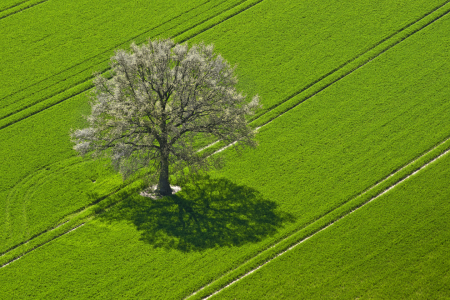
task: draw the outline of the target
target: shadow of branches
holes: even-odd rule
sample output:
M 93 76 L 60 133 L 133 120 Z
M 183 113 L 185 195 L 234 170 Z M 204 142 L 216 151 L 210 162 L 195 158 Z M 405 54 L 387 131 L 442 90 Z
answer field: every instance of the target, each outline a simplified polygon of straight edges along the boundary
M 294 217 L 290 214 L 280 211 L 275 202 L 264 199 L 258 191 L 252 188 L 236 184 L 224 178 L 213 179 L 208 176 L 201 176 L 183 184 L 183 189 L 175 195 L 156 200 L 138 195 L 128 195 L 117 205 L 99 216 L 103 220 L 108 222 L 121 221 L 125 220 L 133 224 L 141 233 L 141 239 L 155 247 L 160 247 L 170 249 L 177 249 L 184 252 L 193 251 L 201 251 L 209 248 L 231 246 L 240 246 L 247 243 L 254 243 L 274 234 L 287 222 L 294 222 Z

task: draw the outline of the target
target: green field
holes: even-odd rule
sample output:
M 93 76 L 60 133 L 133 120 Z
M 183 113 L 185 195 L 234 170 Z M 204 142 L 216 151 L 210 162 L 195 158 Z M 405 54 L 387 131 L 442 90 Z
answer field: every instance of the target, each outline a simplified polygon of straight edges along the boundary
M 448 259 L 448 249 L 450 245 L 450 221 L 448 217 L 450 210 L 448 182 L 450 174 L 450 158 L 448 155 L 397 187 L 392 191 L 338 222 L 328 229 L 320 233 L 266 265 L 258 271 L 220 293 L 211 299 L 354 299 L 449 299 L 450 263 Z
M 2 61 L 0 100 L 0 266 L 17 259 L 0 270 L 0 297 L 7 298 L 122 298 L 181 299 L 211 283 L 192 297 L 200 300 L 342 216 L 342 220 L 216 296 L 226 299 L 267 297 L 272 298 L 450 298 L 444 279 L 449 277 L 448 264 L 435 269 L 437 262 L 448 260 L 445 248 L 449 223 L 445 220 L 446 172 L 447 159 L 429 167 L 352 215 L 347 214 L 450 147 L 450 88 L 448 84 L 450 61 L 450 4 L 445 1 L 329 1 L 325 2 L 255 1 L 158 1 L 150 6 L 141 1 L 96 1 L 94 8 L 89 1 L 46 1 L 41 3 L 8 1 L 0 6 L 0 31 L 6 42 L 0 46 Z M 93 162 L 76 157 L 68 135 L 70 129 L 85 126 L 81 115 L 89 112 L 86 93 L 90 88 L 93 71 L 107 72 L 113 49 L 128 46 L 132 40 L 142 42 L 149 37 L 171 37 L 178 41 L 215 43 L 216 49 L 232 63 L 238 63 L 239 88 L 251 95 L 260 93 L 264 108 L 253 120 L 253 127 L 264 125 L 257 134 L 258 148 L 238 154 L 231 148 L 219 153 L 228 159 L 225 168 L 186 186 L 178 196 L 155 204 L 136 194 L 141 182 L 135 178 L 123 183 L 121 177 L 113 172 L 107 161 Z M 201 233 L 190 222 L 190 209 L 201 213 Z M 176 222 L 180 207 L 185 207 L 186 228 Z M 420 240 L 423 232 L 434 232 L 438 226 L 442 230 L 427 242 Z M 415 252 L 404 251 L 419 240 L 422 246 Z M 410 207 L 402 202 L 407 198 L 418 205 Z M 416 224 L 420 211 L 430 212 Z M 205 200 L 217 209 L 205 211 Z M 419 272 L 407 264 L 422 266 Z M 369 231 L 379 233 L 366 238 Z M 442 209 L 433 211 L 434 203 Z

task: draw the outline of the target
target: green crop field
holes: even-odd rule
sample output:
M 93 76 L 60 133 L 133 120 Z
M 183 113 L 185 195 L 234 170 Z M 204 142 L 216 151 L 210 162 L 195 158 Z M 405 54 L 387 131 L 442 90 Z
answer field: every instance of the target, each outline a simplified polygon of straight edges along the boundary
M 218 292 L 215 298 L 231 299 L 398 298 L 449 298 L 448 233 L 448 158 L 439 156 L 450 147 L 450 1 L 286 1 L 264 0 L 202 1 L 105 1 L 15 1 L 0 3 L 1 62 L 0 123 L 0 298 L 9 299 L 185 299 L 201 299 Z M 260 94 L 264 108 L 250 121 L 257 130 L 258 147 L 238 155 L 231 147 L 217 154 L 226 157 L 226 167 L 186 183 L 177 195 L 156 203 L 138 195 L 143 183 L 139 175 L 123 182 L 106 161 L 89 161 L 75 156 L 69 136 L 70 129 L 85 126 L 82 115 L 90 113 L 87 94 L 92 87 L 92 72 L 108 73 L 109 57 L 118 49 L 156 37 L 170 37 L 179 42 L 214 43 L 217 51 L 238 67 L 239 89 L 250 95 Z M 194 227 L 191 218 L 195 212 L 200 216 L 200 228 Z M 177 221 L 180 213 L 184 214 L 185 227 Z M 245 274 L 276 258 L 251 275 Z M 301 241 L 297 248 L 275 257 Z M 441 158 L 429 166 L 423 167 L 437 156 Z M 385 195 L 377 196 L 394 185 Z
M 448 187 L 450 172 L 450 157 L 447 155 L 438 162 L 434 163 L 393 190 L 327 229 L 266 265 L 258 271 L 220 293 L 212 299 L 336 299 L 449 299 L 450 264 L 448 257 L 448 249 L 450 245 L 450 220 L 447 216 L 450 212 L 450 191 Z

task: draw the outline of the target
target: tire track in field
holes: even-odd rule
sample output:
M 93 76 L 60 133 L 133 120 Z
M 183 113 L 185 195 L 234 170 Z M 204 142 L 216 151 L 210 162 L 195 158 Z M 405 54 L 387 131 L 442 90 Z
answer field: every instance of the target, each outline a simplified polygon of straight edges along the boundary
M 385 183 L 390 179 L 429 154 L 449 141 L 450 141 L 450 136 L 449 136 L 431 148 L 408 162 L 404 165 L 361 192 L 335 207 L 316 217 L 314 221 L 305 224 L 300 227 L 293 230 L 284 237 L 273 244 L 262 250 L 252 257 L 239 264 L 238 266 L 226 272 L 211 282 L 185 298 L 186 299 L 192 297 L 199 292 L 213 284 L 217 281 L 238 269 L 240 267 L 248 263 L 252 260 L 280 244 L 307 227 L 313 225 L 343 206 L 348 203 L 366 194 Z M 441 157 L 450 152 L 450 148 L 445 151 L 420 167 L 412 171 L 408 174 L 401 178 L 373 197 L 366 202 L 364 202 L 349 212 L 344 215 L 347 215 L 357 209 L 362 205 L 364 205 L 390 190 L 394 187 Z M 221 152 L 232 145 L 228 145 L 215 152 L 216 153 Z M 342 218 L 344 216 L 341 216 L 332 223 Z
M 83 162 L 84 161 L 77 161 L 79 157 L 72 157 L 61 161 L 56 162 L 52 164 L 43 166 L 34 172 L 26 176 L 16 183 L 10 190 L 6 198 L 6 212 L 5 223 L 9 228 L 11 225 L 10 206 L 12 202 L 16 203 L 20 201 L 19 198 L 20 196 L 19 191 L 31 183 L 34 187 L 42 185 L 44 180 L 49 176 L 53 175 L 57 172 L 61 172 L 66 170 Z M 34 234 L 29 238 L 24 241 L 14 245 L 0 253 L 0 257 L 4 255 L 18 247 L 38 237 L 47 232 L 58 228 L 61 224 L 55 227 L 51 227 L 47 229 L 40 232 Z M 33 192 L 29 189 L 22 197 L 23 198 L 29 197 L 29 194 Z M 43 174 L 47 169 L 53 167 L 51 174 Z M 55 164 L 56 165 L 60 164 L 64 161 L 67 163 L 54 169 Z M 67 216 L 65 216 L 60 219 L 63 219 Z
M 9 9 L 6 9 L 1 12 L 0 13 L 0 20 L 4 19 L 15 14 L 22 12 L 28 9 L 36 6 L 45 2 L 50 1 L 48 0 L 42 0 L 34 3 L 32 3 L 22 8 L 20 8 L 4 15 L 1 15 L 2 13 L 7 11 Z M 25 1 L 11 7 L 10 9 L 15 9 L 13 8 L 21 5 L 30 2 L 34 1 L 32 0 L 28 1 Z
M 63 233 L 53 238 L 45 243 L 38 246 L 34 248 L 27 251 L 21 255 L 0 266 L 0 269 L 20 259 L 21 258 L 25 255 L 30 253 L 47 244 L 54 240 L 71 232 L 85 225 L 85 223 L 82 223 L 80 224 L 66 232 Z M 62 224 L 57 227 L 64 225 Z
M 309 84 L 300 90 L 292 94 L 263 113 L 251 121 L 255 121 L 259 118 L 265 115 L 277 107 L 288 101 L 297 95 L 307 90 L 328 77 L 331 76 L 346 66 L 354 62 L 381 44 L 391 39 L 397 35 L 436 11 L 448 4 L 450 0 L 449 0 L 444 3 L 436 7 L 432 10 L 426 13 L 414 21 L 411 22 L 387 37 L 383 39 L 367 50 L 361 53 L 352 59 L 339 66 L 326 74 L 320 77 L 315 81 Z M 10 121 L 0 127 L 0 130 L 36 114 L 44 110 L 71 98 L 84 92 L 89 89 L 84 89 L 80 91 L 46 106 L 41 110 L 34 111 L 20 119 Z M 224 22 L 234 16 L 262 2 L 264 0 L 259 0 L 251 4 L 251 5 L 221 21 L 189 37 L 189 39 Z M 331 83 L 320 89 L 319 92 L 356 70 L 375 58 L 376 57 L 372 57 L 363 64 L 335 80 Z M 294 106 L 282 112 L 279 116 L 307 100 L 318 93 L 317 91 L 316 93 L 303 99 Z M 54 97 L 72 88 L 76 88 L 78 86 L 73 86 L 66 90 L 60 92 L 36 103 L 35 105 L 45 101 L 51 97 Z M 391 48 L 400 42 L 400 41 L 381 51 L 377 56 Z M 403 39 L 405 39 L 421 29 L 429 25 L 429 24 L 418 29 Z M 234 6 L 235 7 L 249 0 L 245 0 Z M 26 107 L 17 112 L 30 108 L 31 106 Z M 223 13 L 223 11 L 215 16 L 210 18 L 211 19 Z M 89 79 L 78 84 L 85 84 Z M 265 123 L 272 121 L 277 117 L 275 117 Z M 109 71 L 108 67 L 103 73 Z M 207 22 L 209 20 L 206 20 L 201 23 Z M 181 34 L 176 34 L 175 37 Z M 197 26 L 202 25 L 200 24 L 196 25 Z
M 173 18 L 155 26 L 123 42 L 121 42 L 115 46 L 96 55 L 90 57 L 82 61 L 54 74 L 43 79 L 28 86 L 23 89 L 9 94 L 1 98 L 0 97 L 0 101 L 7 98 L 15 95 L 36 85 L 54 77 L 63 73 L 78 66 L 102 55 L 117 48 L 118 47 L 127 42 L 129 42 L 138 37 L 158 28 L 164 25 L 177 19 L 183 15 L 188 13 L 212 1 L 208 0 L 199 5 L 188 10 L 178 15 Z M 81 71 L 63 79 L 53 84 L 35 92 L 30 95 L 32 95 L 55 85 L 84 71 L 88 70 L 90 68 L 87 68 Z M 104 60 L 103 62 L 108 61 Z
M 4 8 L 5 9 L 0 10 L 0 14 L 1 13 L 8 10 L 20 5 L 26 2 L 32 1 L 30 0 L 23 0 L 25 1 L 21 1 L 17 3 L 13 4 L 8 7 Z
M 198 35 L 215 27 L 223 23 L 231 18 L 244 12 L 260 3 L 264 1 L 265 0 L 257 0 L 248 6 L 239 11 L 238 12 L 227 17 L 223 20 L 194 34 L 190 35 L 189 37 L 185 39 L 180 41 L 180 43 L 182 43 Z M 248 1 L 249 0 L 245 0 L 238 4 L 232 7 L 231 7 L 225 11 L 224 12 L 228 11 L 239 5 L 240 5 Z M 180 35 L 194 28 L 195 27 L 192 27 L 184 31 L 179 34 Z M 205 22 L 210 20 L 220 15 L 220 14 L 206 20 Z
M 203 5 L 211 1 L 210 0 L 185 12 L 170 20 L 164 22 L 152 28 L 108 49 L 98 54 L 84 60 L 74 65 L 25 88 L 12 94 L 5 96 L 1 100 L 17 94 L 30 88 L 51 78 L 83 64 L 93 59 L 98 58 L 107 53 L 123 45 L 128 42 L 128 43 L 154 30 Z M 18 108 L 4 115 L 0 116 L 0 120 L 4 119 L 8 117 L 32 107 L 39 103 L 61 94 L 71 89 L 86 83 L 94 77 L 90 74 L 88 77 L 73 83 L 67 88 L 50 94 L 39 100 L 37 100 L 33 103 Z M 56 86 L 65 81 L 80 74 L 107 62 L 110 58 L 107 58 L 93 65 L 87 67 L 69 76 L 32 93 L 18 101 L 24 100 L 28 97 L 35 95 L 52 87 Z M 243 3 L 249 0 L 243 0 L 221 12 L 217 15 L 210 17 L 176 34 L 174 37 L 178 36 L 194 28 Z M 55 103 L 56 104 L 82 93 L 91 88 L 86 88 L 80 92 L 65 98 L 59 102 Z M 227 0 L 223 0 L 223 1 L 201 13 L 205 13 L 227 2 Z M 1 108 L 2 110 L 12 105 L 17 104 L 17 100 Z M 100 73 L 104 74 L 110 70 L 110 66 L 101 71 Z M 169 31 L 181 25 L 182 24 L 176 24 L 168 29 L 166 30 Z M 0 127 L 1 130 L 4 127 Z M 20 119 L 16 121 L 22 120 Z
M 81 65 L 114 50 L 128 42 L 129 43 L 138 38 L 169 23 L 170 23 L 184 15 L 212 1 L 209 0 L 184 12 L 169 20 L 163 22 L 122 42 L 118 43 L 114 46 L 108 49 L 86 59 L 52 75 L 41 80 L 20 90 L 0 98 L 0 101 L 7 98 L 15 95 L 41 83 Z M 55 86 L 75 76 L 103 63 L 107 62 L 110 58 L 107 58 L 98 63 L 93 66 L 90 66 L 69 76 L 30 94 L 27 97 L 31 96 L 47 89 Z M 91 75 L 89 78 L 75 83 L 65 90 L 48 95 L 45 99 L 38 101 L 38 103 L 62 93 L 67 90 L 83 83 L 93 78 Z M 5 118 L 37 104 L 35 103 L 26 107 L 18 109 L 1 117 L 0 118 L 1 119 Z M 223 1 L 201 13 L 206 13 L 212 9 L 226 2 L 228 0 L 223 0 Z M 174 29 L 182 24 L 176 24 L 167 30 Z M 7 105 L 2 108 L 3 109 L 15 103 L 15 102 Z M 101 73 L 107 72 L 110 68 L 105 69 Z M 243 0 L 244 2 L 248 0 Z
M 450 1 L 447 1 L 447 2 L 431 11 L 427 13 L 418 20 L 404 27 L 402 30 L 416 23 L 425 17 L 429 15 L 445 5 L 450 2 Z M 438 19 L 439 19 L 445 15 L 441 15 L 440 17 L 434 19 L 430 22 L 425 25 L 426 26 L 421 27 L 406 37 L 408 37 L 429 25 Z M 394 45 L 383 50 L 376 56 L 377 57 L 400 42 L 405 39 L 405 38 L 395 43 Z M 256 130 L 268 124 L 276 118 L 288 111 L 286 111 L 271 120 L 256 128 Z M 244 11 L 263 1 L 264 0 L 261 0 L 248 7 L 243 10 L 234 15 L 236 15 L 243 11 Z M 218 153 L 231 146 L 232 145 L 228 145 L 224 147 L 213 153 L 213 154 Z M 358 67 L 356 68 L 359 68 L 366 64 L 375 58 L 375 56 Z M 216 142 L 206 147 L 199 150 L 200 151 L 201 151 L 212 146 L 218 142 Z M 335 81 L 330 84 L 330 85 L 334 83 L 343 78 L 342 76 Z M 384 40 L 387 40 L 391 38 L 396 34 L 394 34 L 389 37 Z M 206 30 L 213 27 L 217 25 L 217 24 L 210 27 L 206 29 Z M 352 72 L 356 70 L 356 69 L 349 73 L 344 76 L 344 77 Z M 258 117 L 258 118 L 264 115 L 264 114 Z M 300 104 L 299 102 L 296 106 Z M 325 88 L 329 86 L 329 85 L 325 87 Z M 228 17 L 226 20 L 229 19 Z M 381 41 L 379 44 L 382 43 Z M 222 22 L 218 23 L 219 24 Z M 398 170 L 399 171 L 402 169 Z M 369 190 L 371 189 L 370 187 Z
M 329 83 L 312 94 L 301 99 L 296 104 L 291 106 L 260 126 L 261 127 L 271 122 L 277 118 L 318 94 L 335 83 L 346 77 L 359 69 L 378 57 L 382 54 L 394 47 L 413 35 L 437 21 L 446 16 L 450 13 L 450 9 L 447 9 L 447 11 L 433 19 L 424 25 L 418 28 L 386 48 L 382 49 L 374 56 L 367 59 L 349 71 L 341 75 L 336 79 Z M 379 42 L 368 50 L 342 65 L 321 77 L 316 81 L 306 86 L 297 92 L 293 93 L 289 97 L 273 106 L 268 111 L 251 121 L 254 121 L 273 110 L 279 106 L 312 87 L 328 77 L 338 72 L 338 71 L 354 62 L 365 54 L 384 43 L 390 40 L 396 36 L 436 11 L 450 3 L 450 0 L 427 13 L 415 21 L 405 26 L 400 30 Z
M 130 182 L 114 190 L 108 194 L 100 197 L 89 204 L 74 211 L 63 217 L 62 216 L 62 221 L 68 217 L 70 218 L 60 223 L 56 226 L 45 230 L 41 232 L 36 234 L 31 238 L 16 245 L 10 248 L 6 251 L 0 254 L 0 258 L 5 255 L 6 255 L 15 249 L 30 242 L 46 233 L 50 233 L 72 220 L 69 216 L 75 217 L 74 214 L 80 214 L 87 211 L 96 204 L 113 195 L 123 190 L 132 184 L 134 182 Z M 84 221 L 68 231 L 62 233 L 54 237 L 44 241 L 31 249 L 10 260 L 0 267 L 5 266 L 29 253 L 42 246 L 49 243 L 54 240 L 70 232 L 87 223 L 89 219 L 92 215 L 88 215 L 81 219 Z M 107 206 L 101 208 L 102 211 L 111 207 L 119 203 L 119 201 L 108 204 Z M 80 222 L 80 220 L 77 221 Z
M 436 21 L 442 18 L 450 13 L 450 9 L 443 14 L 435 18 L 429 22 L 415 30 L 402 39 L 396 42 L 391 46 L 384 49 L 375 56 L 367 60 L 349 72 L 341 76 L 340 77 L 313 94 L 303 99 L 298 103 L 284 111 L 255 129 L 256 131 L 272 122 L 272 121 L 281 116 L 322 91 L 333 84 L 354 72 L 393 47 L 419 31 L 427 27 Z M 354 197 L 342 203 L 337 207 L 333 208 L 329 211 L 318 217 L 314 223 L 349 202 L 365 194 L 379 186 L 397 174 L 446 142 L 450 140 L 450 136 L 442 142 L 432 148 L 400 168 L 393 172 L 383 179 Z M 421 170 L 438 159 L 442 157 L 450 151 L 449 149 L 426 164 L 386 189 L 360 206 L 351 211 L 315 233 L 313 235 L 325 229 L 344 217 L 382 195 Z M 225 273 L 210 283 L 206 285 L 184 299 L 188 299 L 196 294 L 232 272 L 252 259 L 260 255 L 264 252 L 278 245 L 293 235 L 311 224 L 311 223 L 298 228 L 280 241 L 259 253 L 255 256 L 238 265 L 237 267 Z M 237 281 L 249 275 L 273 259 L 284 253 L 304 241 L 308 239 L 312 234 L 287 250 L 244 275 L 223 288 L 221 290 L 233 284 Z M 403 30 L 416 23 L 432 13 L 448 4 L 449 0 L 442 5 L 436 8 L 431 12 L 427 13 L 416 22 L 408 25 Z M 218 153 L 235 144 L 235 142 L 221 148 L 213 153 L 214 154 Z M 301 90 L 293 95 L 292 98 L 299 94 L 305 90 Z M 400 31 L 388 37 L 391 38 L 400 32 Z M 214 293 L 203 299 L 206 299 L 216 294 Z
M 0 125 L 0 130 L 8 127 L 16 123 L 26 119 L 53 106 L 54 106 L 67 100 L 89 90 L 92 87 L 84 89 L 60 100 L 53 103 L 40 110 L 32 112 L 24 117 L 23 118 L 11 121 L 1 126 Z M 88 79 L 83 81 L 77 85 L 69 88 L 65 90 L 59 92 L 30 106 L 21 109 L 12 114 L 8 114 L 8 116 L 12 116 L 17 113 L 30 108 L 53 97 L 57 96 L 71 89 L 76 87 L 89 81 L 92 77 Z M 259 0 L 258 2 L 250 6 L 245 8 L 241 11 L 240 11 L 217 23 L 203 30 L 197 34 L 194 34 L 188 38 L 191 38 L 218 25 L 248 9 L 259 3 L 265 0 Z M 214 16 L 207 19 L 199 23 L 195 26 L 196 27 L 218 16 L 239 5 L 250 0 L 243 0 L 243 1 L 224 11 L 220 12 Z M 19 91 L 4 97 L 5 98 L 18 93 L 22 91 Z M 103 74 L 110 70 L 109 66 L 108 68 L 101 73 Z M 175 37 L 187 31 L 183 31 L 182 33 L 172 36 Z M 78 74 L 87 70 L 87 69 L 83 70 L 76 74 Z M 7 116 L 0 118 L 0 120 L 7 117 Z M 174 28 L 179 25 L 172 27 Z M 62 70 L 59 74 L 63 72 Z M 192 30 L 193 28 L 188 29 Z M 48 88 L 44 88 L 44 90 Z
M 429 166 L 437 161 L 449 153 L 450 153 L 450 148 L 422 166 L 394 184 L 390 186 L 381 192 L 371 198 L 367 201 L 336 219 L 327 225 L 307 236 L 302 239 L 286 249 L 278 253 L 274 256 L 231 282 L 224 286 L 207 296 L 201 299 L 208 299 L 219 293 L 225 289 L 233 285 L 248 276 L 260 269 L 277 258 L 298 246 L 314 236 L 330 227 L 334 224 L 370 203 L 383 195 L 387 193 L 394 188 L 407 180 Z M 190 298 L 203 289 L 203 288 L 185 298 L 186 299 Z M 274 248 L 277 244 L 276 244 L 267 249 Z M 442 143 L 450 139 L 448 138 Z M 205 288 L 210 285 L 206 285 Z M 434 148 L 430 150 L 431 152 Z

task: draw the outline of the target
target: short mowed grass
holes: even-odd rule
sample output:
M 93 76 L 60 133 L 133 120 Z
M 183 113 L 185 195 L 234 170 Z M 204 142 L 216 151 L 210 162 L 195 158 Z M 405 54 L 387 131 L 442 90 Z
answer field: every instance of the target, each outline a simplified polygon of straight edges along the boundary
M 0 271 L 0 294 L 10 297 L 61 298 L 131 298 L 180 299 L 251 257 L 283 236 L 310 223 L 323 214 L 341 205 L 443 140 L 450 135 L 450 112 L 448 80 L 449 50 L 446 33 L 450 28 L 450 18 L 444 17 L 386 52 L 368 64 L 262 128 L 257 136 L 259 147 L 245 152 L 239 157 L 232 149 L 222 152 L 229 162 L 224 169 L 217 171 L 198 188 L 185 189 L 185 193 L 157 203 L 134 194 L 123 197 L 122 202 L 75 231 L 35 250 Z M 196 38 L 208 41 L 214 37 L 220 50 L 227 49 L 222 42 L 234 40 L 227 35 L 221 41 L 215 30 L 232 31 L 238 37 L 250 23 L 261 21 L 251 15 L 268 9 L 270 2 L 263 2 Z M 13 134 L 18 127 L 24 131 L 40 116 L 44 124 L 59 126 L 52 116 L 59 111 L 87 111 L 85 100 L 80 96 L 7 128 Z M 38 159 L 33 167 L 23 171 L 23 177 L 39 168 L 40 160 L 54 163 L 64 159 L 71 162 L 70 142 L 63 138 L 63 130 L 55 130 L 56 137 L 45 135 L 43 129 L 40 143 L 52 149 L 51 141 L 65 145 L 57 156 Z M 269 106 L 276 93 L 261 86 L 276 87 L 268 84 L 274 73 L 266 72 L 251 76 L 252 65 L 244 64 L 248 73 L 242 72 L 242 87 L 258 77 L 268 81 L 257 82 Z M 88 203 L 87 195 L 83 203 L 77 202 L 79 195 L 75 193 L 67 204 L 75 209 Z M 90 189 L 94 185 L 87 172 L 79 186 Z M 248 201 L 230 200 L 230 190 L 242 193 Z M 11 137 L 8 151 L 20 153 L 18 146 Z M 192 210 L 203 218 L 200 227 L 192 219 Z M 223 208 L 215 215 L 208 209 L 208 203 Z M 73 116 L 66 124 L 81 124 L 80 116 Z M 281 73 L 279 80 L 292 80 L 293 74 Z M 280 221 L 272 223 L 260 216 L 267 216 Z M 237 56 L 230 50 L 230 60 L 238 61 Z M 336 256 L 330 255 L 329 260 L 339 265 Z M 41 197 L 42 201 L 64 201 Z M 402 5 L 391 12 L 396 16 Z M 251 224 L 247 230 L 243 230 L 242 224 Z M 398 289 L 408 282 L 398 282 Z M 417 9 L 416 16 L 426 11 Z M 286 3 L 286 11 L 293 8 Z M 338 292 L 331 284 L 329 289 Z M 10 183 L 9 190 L 16 185 Z M 255 35 L 260 31 L 252 29 Z

